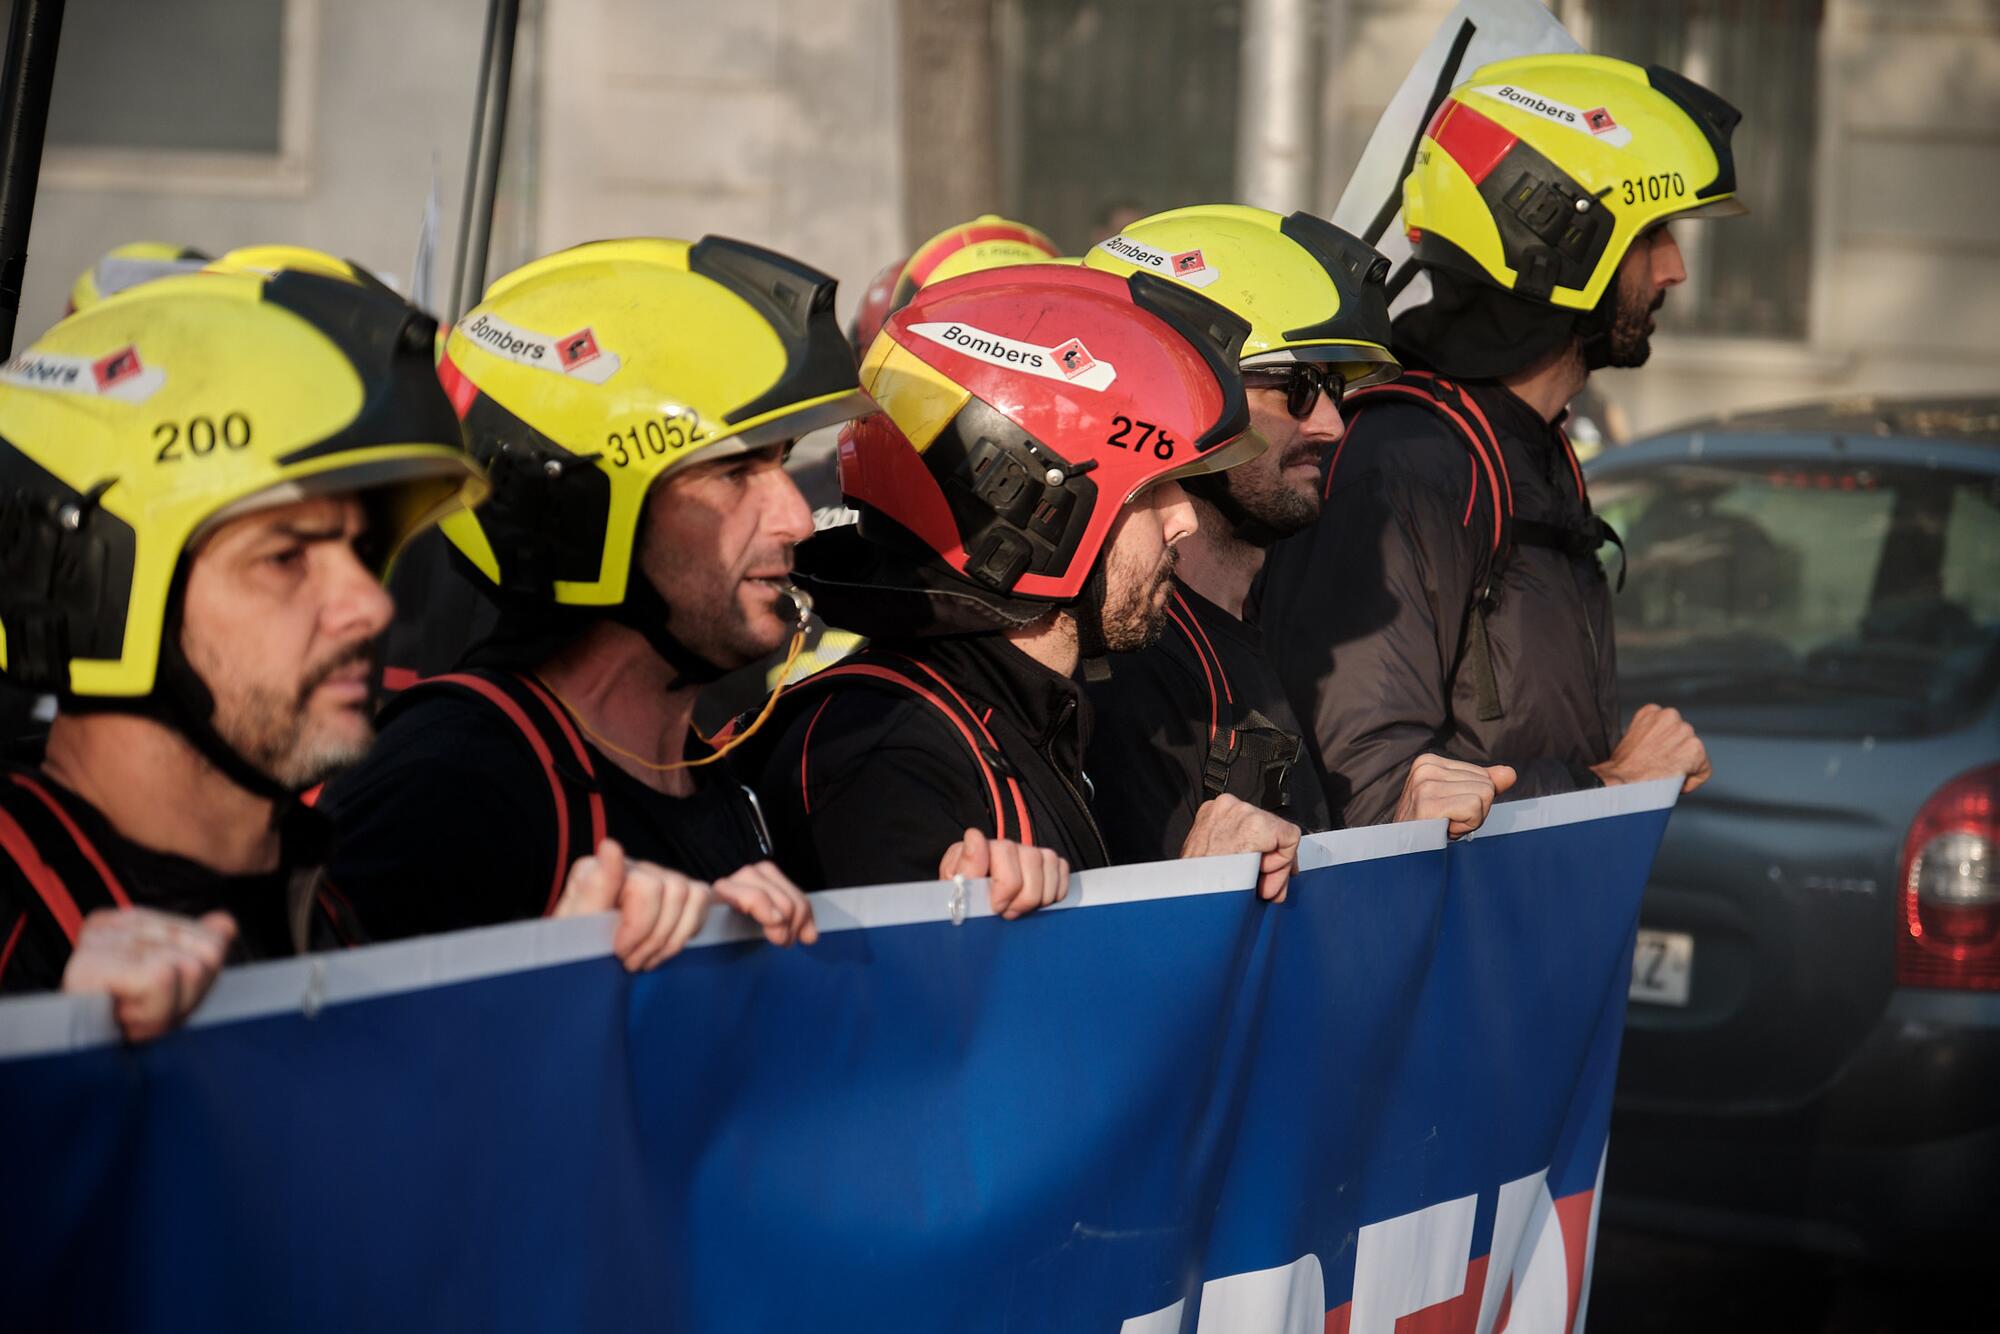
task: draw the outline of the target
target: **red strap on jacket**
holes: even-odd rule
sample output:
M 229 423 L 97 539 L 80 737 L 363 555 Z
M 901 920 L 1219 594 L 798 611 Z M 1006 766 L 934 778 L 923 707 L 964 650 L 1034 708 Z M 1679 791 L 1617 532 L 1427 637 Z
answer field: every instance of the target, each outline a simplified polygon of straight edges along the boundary
M 73 947 L 79 938 L 83 914 L 61 878 L 42 858 L 24 829 L 4 808 L 0 808 L 0 849 L 13 859 L 50 912 Z
M 1476 460 L 1473 488 L 1461 526 L 1468 526 L 1477 491 L 1477 472 L 1483 468 L 1491 495 L 1494 519 L 1490 550 L 1499 553 L 1505 528 L 1512 514 L 1511 480 L 1506 474 L 1497 439 L 1491 435 L 1490 425 L 1469 397 L 1455 392 L 1454 397 L 1477 414 L 1480 427 L 1475 427 L 1472 420 L 1439 394 L 1440 385 L 1455 391 L 1457 386 L 1421 371 L 1411 371 L 1407 376 L 1420 378 L 1413 385 L 1399 381 L 1355 391 L 1345 401 L 1359 411 L 1371 403 L 1395 400 L 1416 402 L 1436 412 L 1456 433 Z M 1340 453 L 1338 448 L 1328 471 L 1322 498 L 1329 496 Z
M 96 847 L 53 795 L 38 781 L 24 774 L 17 773 L 9 775 L 16 785 L 31 793 L 53 814 L 102 882 L 104 888 L 119 907 L 133 907 L 133 901 Z
M 977 728 L 991 748 L 998 750 L 997 742 L 959 694 L 933 670 L 912 660 L 911 665 L 924 671 L 959 704 L 959 712 L 948 706 L 940 696 L 910 676 L 891 667 L 849 660 L 819 671 L 790 689 L 794 690 L 840 678 L 861 678 L 879 681 L 907 690 L 935 708 L 955 728 L 984 778 L 996 824 L 995 838 L 1006 838 L 1006 803 L 1002 798 L 1000 777 L 982 753 L 973 729 Z M 1017 821 L 1019 842 L 1032 843 L 1032 826 L 1024 796 L 1017 780 L 1010 775 L 1005 780 Z M 806 764 L 802 753 L 801 772 L 803 778 Z
M 551 750 L 540 729 L 511 695 L 493 681 L 474 673 L 453 673 L 427 679 L 419 685 L 450 685 L 470 690 L 495 706 L 519 731 L 542 766 L 554 807 L 557 827 L 557 852 L 550 893 L 543 915 L 553 913 L 567 878 L 570 861 L 570 821 L 568 796 Z M 524 678 L 519 678 L 539 701 L 544 701 L 589 776 L 594 779 L 594 771 L 580 740 L 564 713 L 542 692 Z M 605 827 L 602 796 L 593 787 L 588 796 L 594 848 L 602 841 Z

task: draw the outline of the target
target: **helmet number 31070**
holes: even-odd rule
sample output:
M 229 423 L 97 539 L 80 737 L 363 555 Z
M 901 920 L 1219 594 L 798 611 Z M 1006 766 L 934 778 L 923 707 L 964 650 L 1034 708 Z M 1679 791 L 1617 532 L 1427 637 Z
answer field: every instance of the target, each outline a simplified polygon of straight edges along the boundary
M 1686 193 L 1685 180 L 1681 172 L 1672 172 L 1625 179 L 1621 181 L 1624 203 L 1629 205 L 1641 202 L 1653 202 L 1671 198 L 1684 197 Z
M 1164 430 L 1151 423 L 1132 419 L 1121 414 L 1111 418 L 1118 427 L 1106 439 L 1107 444 L 1141 453 L 1149 447 L 1156 459 L 1167 460 L 1173 456 L 1177 442 Z M 1136 440 L 1130 437 L 1135 430 L 1140 432 Z
M 184 422 L 169 420 L 157 423 L 153 429 L 153 438 L 158 447 L 156 462 L 179 462 L 214 454 L 219 444 L 226 450 L 239 451 L 248 447 L 252 438 L 251 420 L 243 412 L 229 412 L 219 419 L 203 415 L 194 416 Z

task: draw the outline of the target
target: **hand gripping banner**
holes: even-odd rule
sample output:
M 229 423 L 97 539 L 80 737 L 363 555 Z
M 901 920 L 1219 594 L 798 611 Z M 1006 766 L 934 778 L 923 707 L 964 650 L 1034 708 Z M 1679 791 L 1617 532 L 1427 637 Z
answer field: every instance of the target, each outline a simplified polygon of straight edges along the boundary
M 781 952 L 718 919 L 681 958 L 636 978 L 608 958 L 609 919 L 529 923 L 227 971 L 189 1030 L 141 1049 L 117 1043 L 103 1001 L 41 996 L 0 1006 L 0 1255 L 10 1330 L 1011 1330 L 1545 1334 L 1580 1329 L 1640 892 L 1674 798 L 1670 781 L 1500 805 L 1477 836 L 1447 846 L 1441 820 L 1312 837 L 1285 903 L 1258 901 L 1251 856 L 1119 868 L 1080 876 L 1062 906 L 1010 923 L 988 914 L 981 883 L 904 885 L 815 895 L 820 943 Z

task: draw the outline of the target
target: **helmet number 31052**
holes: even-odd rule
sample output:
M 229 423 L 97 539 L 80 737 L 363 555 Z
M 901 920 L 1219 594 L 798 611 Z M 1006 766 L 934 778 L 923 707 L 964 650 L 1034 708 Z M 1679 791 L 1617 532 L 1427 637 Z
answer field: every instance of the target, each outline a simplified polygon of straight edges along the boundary
M 1150 448 L 1156 459 L 1167 460 L 1173 456 L 1177 442 L 1164 430 L 1151 423 L 1135 420 L 1120 414 L 1111 419 L 1119 427 L 1106 438 L 1107 444 L 1139 452 Z M 1136 440 L 1130 437 L 1135 430 L 1140 432 Z
M 253 435 L 251 420 L 243 412 L 229 412 L 219 419 L 200 414 L 184 421 L 167 420 L 157 423 L 153 429 L 153 438 L 158 447 L 156 462 L 178 462 L 214 454 L 219 446 L 230 451 L 239 451 L 248 447 Z
M 652 418 L 624 430 L 611 432 L 607 439 L 607 447 L 616 466 L 626 467 L 649 457 L 664 457 L 668 454 L 702 442 L 706 436 L 694 412 L 683 411 L 664 417 Z

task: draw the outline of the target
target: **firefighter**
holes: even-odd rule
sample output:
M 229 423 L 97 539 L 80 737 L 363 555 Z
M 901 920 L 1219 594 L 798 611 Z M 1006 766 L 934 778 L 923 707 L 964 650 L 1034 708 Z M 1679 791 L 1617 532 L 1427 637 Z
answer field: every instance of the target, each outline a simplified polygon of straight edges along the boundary
M 1391 819 L 1416 759 L 1427 752 L 1515 771 L 1512 798 L 1671 776 L 1691 791 L 1710 772 L 1704 746 L 1679 714 L 1647 705 L 1620 732 L 1609 587 L 1596 551 L 1611 533 L 1595 514 L 1562 426 L 1566 407 L 1595 369 L 1644 363 L 1655 312 L 1686 275 L 1671 227 L 1687 218 L 1742 213 L 1729 137 L 1740 116 L 1726 101 L 1674 72 L 1589 55 L 1526 56 L 1485 67 L 1448 95 L 1424 132 L 1405 186 L 1404 217 L 1431 294 L 1395 320 L 1393 345 L 1405 375 L 1350 396 L 1350 428 L 1328 466 L 1318 522 L 1274 549 L 1260 601 L 1269 651 L 1322 756 L 1337 816 L 1352 825 Z
M 863 363 L 862 381 L 884 411 L 855 425 L 841 444 L 841 486 L 860 524 L 822 532 L 802 549 L 799 576 L 831 622 L 871 636 L 870 648 L 788 690 L 758 783 L 787 871 L 811 888 L 978 874 L 995 839 L 994 866 L 1020 856 L 1022 892 L 991 895 L 992 911 L 1012 918 L 1062 898 L 1070 870 L 1107 865 L 1111 859 L 1088 803 L 1089 786 L 1123 781 L 1117 767 L 1086 777 L 1082 761 L 1089 706 L 1074 676 L 1160 634 L 1177 550 L 1195 523 L 1179 479 L 1235 466 L 1257 455 L 1235 363 L 1246 329 L 1236 317 L 1186 288 L 1148 276 L 1122 277 L 1078 267 L 1033 264 L 986 270 L 922 288 L 887 323 Z M 1188 855 L 1251 850 L 1261 853 L 1260 889 L 1280 895 L 1296 856 L 1296 826 L 1226 795 L 1202 808 L 1181 851 Z M 940 862 L 928 855 L 949 833 L 976 828 Z

